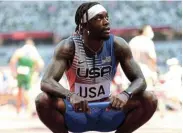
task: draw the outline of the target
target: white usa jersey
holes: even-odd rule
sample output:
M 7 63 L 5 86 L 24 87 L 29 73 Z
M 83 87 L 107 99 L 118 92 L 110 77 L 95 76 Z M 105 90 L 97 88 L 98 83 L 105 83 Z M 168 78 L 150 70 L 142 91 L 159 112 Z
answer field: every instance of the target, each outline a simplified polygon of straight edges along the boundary
M 114 36 L 110 34 L 110 38 L 108 40 L 104 41 L 104 44 L 102 49 L 100 53 L 99 53 L 93 57 L 88 57 L 85 52 L 83 45 L 83 42 L 80 36 L 73 36 L 72 38 L 74 42 L 75 46 L 75 53 L 72 64 L 68 71 L 67 70 L 66 74 L 70 87 L 71 91 L 74 92 L 83 97 L 89 101 L 99 100 L 100 99 L 109 97 L 110 92 L 110 88 L 111 82 L 116 72 L 116 69 L 117 65 L 114 50 L 114 39 L 113 41 Z

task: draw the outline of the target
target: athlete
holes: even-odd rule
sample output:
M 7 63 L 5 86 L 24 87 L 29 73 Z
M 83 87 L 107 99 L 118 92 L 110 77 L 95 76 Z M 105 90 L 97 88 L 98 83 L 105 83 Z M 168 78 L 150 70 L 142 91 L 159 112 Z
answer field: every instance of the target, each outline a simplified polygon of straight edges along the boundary
M 35 73 L 39 73 L 43 68 L 44 66 L 44 62 L 37 50 L 32 39 L 31 38 L 27 38 L 29 39 L 26 39 L 25 44 L 24 46 L 16 50 L 11 59 L 10 60 L 10 67 L 12 71 L 13 76 L 16 78 L 18 85 L 18 92 L 17 99 L 16 103 L 17 103 L 16 107 L 17 109 L 17 113 L 20 113 L 21 110 L 20 110 L 22 103 L 23 99 L 27 106 L 26 109 L 27 113 L 32 113 L 32 109 L 33 109 L 29 96 L 31 88 L 31 83 L 33 76 Z
M 143 74 L 146 80 L 147 88 L 147 90 L 152 90 L 157 81 L 157 57 L 155 47 L 153 40 L 154 34 L 152 27 L 150 25 L 146 25 L 139 31 L 140 35 L 133 37 L 129 43 L 130 49 L 131 47 L 132 54 L 135 60 L 143 71 Z
M 54 55 L 47 69 L 44 74 L 41 84 L 42 93 L 38 95 L 35 102 L 38 115 L 41 121 L 54 133 L 68 133 L 68 131 L 75 132 L 97 131 L 102 132 L 116 131 L 116 133 L 130 133 L 137 129 L 144 124 L 151 118 L 155 111 L 157 106 L 157 100 L 154 94 L 145 91 L 146 87 L 146 83 L 143 75 L 139 67 L 134 60 L 131 52 L 126 41 L 119 37 L 110 34 L 110 29 L 109 24 L 108 13 L 104 7 L 97 2 L 87 2 L 80 5 L 76 12 L 75 18 L 76 26 L 76 34 L 75 34 L 60 42 L 55 49 Z M 110 95 L 110 84 L 115 74 L 118 63 L 120 63 L 126 75 L 131 82 L 130 86 L 126 90 L 116 96 Z M 111 103 L 108 109 L 90 108 L 87 104 L 98 102 L 109 101 L 108 99 Z M 58 83 L 65 71 L 70 86 L 70 90 L 66 89 L 60 84 Z M 69 105 L 73 107 L 74 111 L 67 110 Z

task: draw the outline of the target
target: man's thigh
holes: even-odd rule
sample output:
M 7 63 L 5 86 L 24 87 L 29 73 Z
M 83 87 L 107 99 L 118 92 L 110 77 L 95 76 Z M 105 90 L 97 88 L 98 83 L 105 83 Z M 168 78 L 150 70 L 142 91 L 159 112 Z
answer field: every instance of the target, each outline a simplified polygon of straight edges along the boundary
M 66 127 L 67 127 L 69 131 L 74 132 L 79 132 L 92 131 L 107 132 L 116 130 L 121 124 L 124 120 L 125 119 L 125 115 L 124 112 L 121 111 L 111 110 L 106 111 L 105 109 L 93 108 L 91 108 L 91 112 L 89 113 L 80 113 L 73 111 L 68 110 L 67 107 L 67 105 L 71 104 L 66 100 L 64 100 L 64 101 L 66 105 L 66 111 L 64 115 Z

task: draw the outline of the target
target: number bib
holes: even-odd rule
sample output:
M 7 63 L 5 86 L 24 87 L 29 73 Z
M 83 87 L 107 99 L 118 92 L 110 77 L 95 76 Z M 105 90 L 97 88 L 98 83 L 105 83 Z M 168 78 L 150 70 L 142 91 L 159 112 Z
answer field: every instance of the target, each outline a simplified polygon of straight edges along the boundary
M 110 91 L 110 81 L 106 81 L 101 83 L 95 84 L 87 84 L 75 83 L 75 93 L 79 95 L 80 96 L 81 96 L 89 101 L 98 100 L 104 98 L 109 97 Z
M 18 66 L 17 71 L 18 74 L 27 75 L 29 74 L 30 70 L 30 68 L 26 66 Z

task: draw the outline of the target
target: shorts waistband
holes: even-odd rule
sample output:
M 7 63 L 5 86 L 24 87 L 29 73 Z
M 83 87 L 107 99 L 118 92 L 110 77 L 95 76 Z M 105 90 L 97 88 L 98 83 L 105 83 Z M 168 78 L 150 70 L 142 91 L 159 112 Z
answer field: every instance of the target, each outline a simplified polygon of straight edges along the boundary
M 109 99 L 109 97 L 105 97 L 107 98 L 103 98 L 98 100 L 90 101 L 88 101 L 89 103 L 94 102 L 102 102 L 110 100 Z

